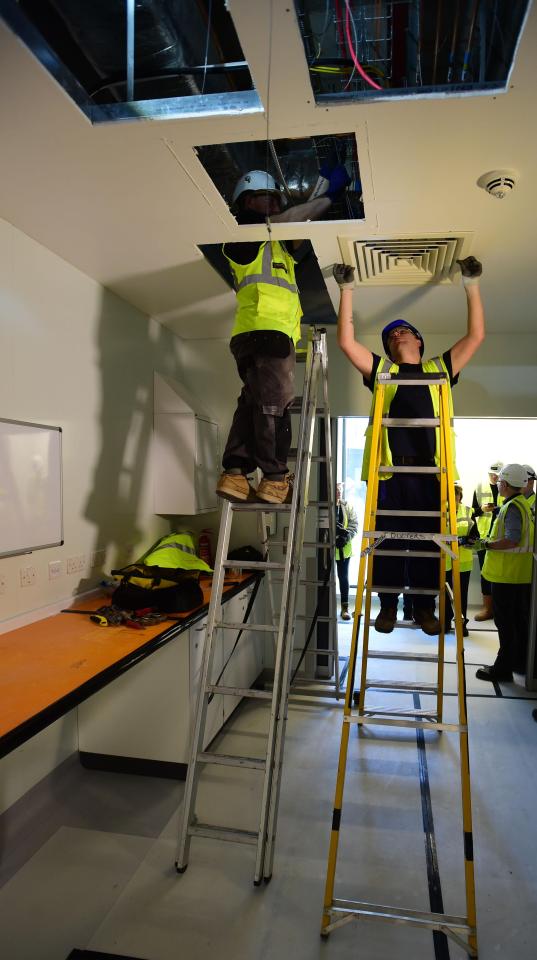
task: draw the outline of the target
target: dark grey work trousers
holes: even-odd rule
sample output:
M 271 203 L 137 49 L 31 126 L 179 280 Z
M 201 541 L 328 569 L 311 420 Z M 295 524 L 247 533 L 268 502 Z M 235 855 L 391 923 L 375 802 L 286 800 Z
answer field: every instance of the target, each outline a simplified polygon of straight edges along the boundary
M 513 671 L 525 673 L 529 627 L 531 584 L 520 584 L 498 583 L 491 583 L 492 591 L 493 615 L 495 624 L 498 630 L 499 644 L 499 651 L 493 668 L 499 672 L 508 672 Z
M 431 541 L 413 540 L 385 540 L 375 555 L 373 567 L 373 582 L 375 586 L 402 587 L 406 585 L 416 589 L 420 587 L 439 589 L 439 562 L 430 558 L 381 557 L 382 549 L 401 550 L 407 547 L 410 551 L 429 550 L 439 551 Z M 379 481 L 378 510 L 430 510 L 439 511 L 440 485 L 434 474 L 396 474 L 391 479 Z M 404 516 L 376 516 L 376 530 L 440 532 L 440 517 L 420 517 L 409 513 Z M 418 609 L 435 611 L 435 596 L 417 593 L 411 595 L 414 611 Z M 382 607 L 397 607 L 399 595 L 392 593 L 383 593 L 381 588 L 378 593 Z
M 266 477 L 281 478 L 288 472 L 287 460 L 291 443 L 291 419 L 288 408 L 295 395 L 295 351 L 293 343 L 289 338 L 288 356 L 277 356 L 263 351 L 259 339 L 239 337 L 231 340 L 230 348 L 236 361 L 239 374 L 244 385 L 240 394 L 223 456 L 223 469 L 238 468 L 246 475 L 259 467 Z

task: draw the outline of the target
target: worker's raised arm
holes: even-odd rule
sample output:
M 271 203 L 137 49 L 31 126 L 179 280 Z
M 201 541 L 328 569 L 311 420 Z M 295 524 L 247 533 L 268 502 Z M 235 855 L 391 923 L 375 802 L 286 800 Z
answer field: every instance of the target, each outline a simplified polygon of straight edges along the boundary
M 373 356 L 370 350 L 356 340 L 354 335 L 353 306 L 354 268 L 344 264 L 335 264 L 333 268 L 333 274 L 338 284 L 340 291 L 340 299 L 337 326 L 337 337 L 338 345 L 353 364 L 366 378 L 370 378 L 373 367 Z
M 297 222 L 301 222 L 320 219 L 332 205 L 332 200 L 328 197 L 323 196 L 301 204 L 297 204 L 288 208 L 280 213 L 275 214 L 270 217 L 271 223 Z
M 467 299 L 467 334 L 453 345 L 450 352 L 453 376 L 456 376 L 469 361 L 485 338 L 485 324 L 484 311 L 480 292 L 479 281 L 482 271 L 482 264 L 474 257 L 467 257 L 463 260 L 457 261 L 461 268 L 463 283 Z

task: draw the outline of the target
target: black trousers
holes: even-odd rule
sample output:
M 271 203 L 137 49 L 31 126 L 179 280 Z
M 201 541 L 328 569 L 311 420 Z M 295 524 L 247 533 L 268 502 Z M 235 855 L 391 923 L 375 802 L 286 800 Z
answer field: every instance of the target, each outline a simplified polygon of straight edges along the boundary
M 246 475 L 259 467 L 266 476 L 283 477 L 288 471 L 287 460 L 291 443 L 291 419 L 288 408 L 295 396 L 295 352 L 293 342 L 289 339 L 288 356 L 274 356 L 259 348 L 259 339 L 238 336 L 231 341 L 230 348 L 235 358 L 239 374 L 244 385 L 240 394 L 223 456 L 223 469 L 238 468 Z
M 468 593 L 471 570 L 460 572 L 461 600 L 461 605 L 463 621 L 466 625 L 467 622 L 467 611 Z M 445 622 L 446 624 L 452 621 L 454 613 L 451 601 L 446 590 L 445 605 Z M 446 571 L 446 580 L 452 588 L 453 584 L 452 570 Z
M 377 587 L 388 586 L 400 587 L 407 585 L 413 588 L 439 588 L 439 562 L 430 558 L 381 557 L 382 549 L 439 550 L 431 541 L 415 540 L 392 541 L 387 539 L 375 555 L 373 566 L 373 582 Z M 439 510 L 440 494 L 440 484 L 434 474 L 396 474 L 391 479 L 379 481 L 378 510 Z M 376 516 L 376 530 L 440 532 L 440 517 L 416 517 L 410 513 L 404 516 Z M 413 608 L 434 611 L 436 597 L 418 593 L 412 595 Z M 384 593 L 379 589 L 378 593 L 382 607 L 397 607 L 398 594 Z
M 340 590 L 341 604 L 348 604 L 349 594 L 349 580 L 348 573 L 349 571 L 350 557 L 336 560 L 336 567 Z
M 507 672 L 513 671 L 525 673 L 529 627 L 531 584 L 518 584 L 492 583 L 492 597 L 494 621 L 498 630 L 499 644 L 499 651 L 494 664 L 494 668 L 502 672 Z

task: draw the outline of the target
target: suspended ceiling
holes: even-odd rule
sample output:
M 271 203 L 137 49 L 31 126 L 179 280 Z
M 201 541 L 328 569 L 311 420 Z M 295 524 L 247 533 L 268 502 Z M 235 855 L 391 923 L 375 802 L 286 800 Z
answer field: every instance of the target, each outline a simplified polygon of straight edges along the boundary
M 366 242 L 429 237 L 472 236 L 472 252 L 483 259 L 489 331 L 533 331 L 535 324 L 533 280 L 535 235 L 537 131 L 531 118 L 535 112 L 537 13 L 533 6 L 521 43 L 507 94 L 316 107 L 293 5 L 277 0 L 260 5 L 247 0 L 230 0 L 229 7 L 258 93 L 267 110 L 234 116 L 227 115 L 92 125 L 16 37 L 0 25 L 0 134 L 0 215 L 96 280 L 185 337 L 228 337 L 234 296 L 204 259 L 197 245 L 267 237 L 265 227 L 239 227 L 193 151 L 199 145 L 353 132 L 357 138 L 366 220 L 273 226 L 273 237 L 310 239 L 326 276 L 350 241 Z M 382 319 L 399 315 L 408 308 L 423 332 L 461 330 L 461 292 L 457 285 L 397 285 L 377 283 L 355 294 L 356 310 L 365 332 L 376 330 Z M 519 173 L 514 192 L 502 201 L 491 197 L 475 183 L 485 171 L 512 168 Z M 336 288 L 329 278 L 328 288 L 336 303 Z

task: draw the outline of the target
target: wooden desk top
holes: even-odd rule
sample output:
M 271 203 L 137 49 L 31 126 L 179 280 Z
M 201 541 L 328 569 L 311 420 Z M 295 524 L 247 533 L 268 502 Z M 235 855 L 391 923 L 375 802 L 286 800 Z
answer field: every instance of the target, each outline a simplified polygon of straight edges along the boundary
M 89 617 L 60 613 L 0 635 L 0 757 L 4 756 L 141 660 L 188 628 L 193 623 L 202 618 L 208 609 L 212 579 L 200 579 L 205 603 L 189 612 L 173 615 L 181 618 L 179 622 L 164 622 L 138 630 L 123 626 L 102 627 L 90 621 Z M 228 600 L 255 579 L 250 573 L 227 578 L 222 599 Z M 110 600 L 109 596 L 101 595 L 90 599 L 77 598 L 70 604 L 71 609 L 97 609 Z

